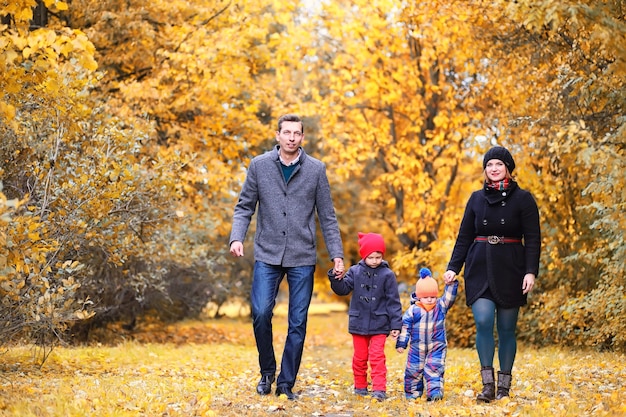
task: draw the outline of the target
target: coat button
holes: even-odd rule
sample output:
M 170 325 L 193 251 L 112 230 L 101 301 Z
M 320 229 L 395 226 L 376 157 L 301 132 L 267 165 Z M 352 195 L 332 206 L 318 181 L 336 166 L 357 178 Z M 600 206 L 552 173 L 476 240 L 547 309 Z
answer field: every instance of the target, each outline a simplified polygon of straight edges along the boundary
M 504 206 L 506 206 L 506 202 L 504 201 L 502 201 L 501 205 Z
M 502 196 L 506 196 L 508 194 L 506 192 L 502 192 Z
M 505 224 L 505 220 L 503 217 L 500 222 L 502 223 L 500 224 Z
M 483 223 L 482 221 L 483 225 L 487 225 L 488 221 L 487 223 L 487 219 L 483 219 Z

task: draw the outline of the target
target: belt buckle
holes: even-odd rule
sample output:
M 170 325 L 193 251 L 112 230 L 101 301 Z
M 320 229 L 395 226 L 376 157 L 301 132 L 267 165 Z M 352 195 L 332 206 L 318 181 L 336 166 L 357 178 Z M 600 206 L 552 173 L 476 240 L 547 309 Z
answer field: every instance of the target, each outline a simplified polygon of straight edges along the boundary
M 491 235 L 487 237 L 487 239 L 488 243 L 493 245 L 497 244 L 504 243 L 503 238 L 493 235 Z

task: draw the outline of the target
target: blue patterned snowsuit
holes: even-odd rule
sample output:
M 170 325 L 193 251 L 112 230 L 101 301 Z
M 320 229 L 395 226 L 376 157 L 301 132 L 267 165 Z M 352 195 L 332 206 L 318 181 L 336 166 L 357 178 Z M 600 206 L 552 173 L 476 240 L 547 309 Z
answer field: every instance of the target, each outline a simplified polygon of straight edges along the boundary
M 401 333 L 397 340 L 396 348 L 406 348 L 410 341 L 405 372 L 404 385 L 405 395 L 421 396 L 424 391 L 423 377 L 426 381 L 427 397 L 431 397 L 438 394 L 443 395 L 443 379 L 445 368 L 445 359 L 447 351 L 447 342 L 445 324 L 445 317 L 449 309 L 453 304 L 456 298 L 458 287 L 458 280 L 445 286 L 444 295 L 436 300 L 436 306 L 429 312 L 417 304 L 418 300 L 412 295 L 411 305 L 403 315 L 403 324 Z

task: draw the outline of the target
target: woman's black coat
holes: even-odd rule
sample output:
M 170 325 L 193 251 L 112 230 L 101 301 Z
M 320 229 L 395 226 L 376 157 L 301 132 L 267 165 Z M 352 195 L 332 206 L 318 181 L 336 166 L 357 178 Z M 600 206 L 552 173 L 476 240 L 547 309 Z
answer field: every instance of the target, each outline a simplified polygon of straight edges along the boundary
M 537 205 L 532 195 L 518 186 L 516 182 L 512 181 L 507 191 L 496 190 L 486 186 L 481 190 L 473 192 L 468 201 L 448 268 L 458 274 L 465 263 L 464 275 L 467 306 L 471 305 L 488 289 L 498 305 L 505 308 L 512 308 L 527 304 L 527 296 L 523 293 L 522 286 L 524 275 L 529 272 L 538 277 L 541 240 L 539 214 Z M 478 236 L 492 236 L 524 239 L 522 243 L 492 244 L 474 240 Z

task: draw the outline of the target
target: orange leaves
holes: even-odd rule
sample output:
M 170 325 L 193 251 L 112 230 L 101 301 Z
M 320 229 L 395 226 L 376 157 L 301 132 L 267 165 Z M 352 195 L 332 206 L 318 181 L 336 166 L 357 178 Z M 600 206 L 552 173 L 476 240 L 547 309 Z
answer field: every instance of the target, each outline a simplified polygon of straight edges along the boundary
M 6 71 L 0 71 L 0 85 L 6 85 L 6 100 L 21 111 L 13 121 L 15 130 L 3 129 L 2 157 L 8 162 L 3 176 L 16 196 L 29 194 L 29 205 L 11 213 L 3 239 L 7 246 L 1 272 L 3 295 L 0 305 L 4 329 L 12 329 L 10 334 L 2 333 L 4 344 L 24 330 L 34 335 L 49 332 L 61 335 L 69 324 L 94 316 L 90 305 L 79 291 L 93 291 L 83 287 L 86 278 L 113 265 L 122 265 L 133 257 L 152 257 L 143 253 L 161 252 L 157 245 L 144 245 L 141 239 L 148 241 L 153 227 L 167 217 L 168 204 L 153 204 L 160 196 L 175 188 L 167 173 L 155 173 L 148 167 L 137 164 L 135 159 L 139 153 L 138 138 L 145 138 L 146 133 L 129 127 L 131 120 L 122 128 L 110 114 L 103 116 L 103 109 L 88 95 L 92 71 L 96 69 L 93 46 L 83 32 L 58 27 L 29 32 L 11 31 L 2 32 L 0 53 L 13 58 Z
M 197 189 L 209 185 L 217 190 L 228 190 L 223 181 L 235 181 L 244 150 L 266 139 L 267 128 L 253 119 L 261 105 L 270 107 L 276 88 L 268 73 L 279 71 L 271 56 L 294 58 L 280 44 L 282 37 L 275 22 L 288 15 L 281 15 L 284 6 L 277 5 L 271 14 L 262 4 L 246 3 L 235 6 L 225 2 L 212 3 L 175 1 L 171 2 L 153 2 L 150 7 L 150 19 L 146 19 L 142 11 L 113 5 L 91 4 L 84 19 L 100 22 L 88 32 L 102 53 L 101 60 L 108 74 L 103 80 L 106 89 L 119 89 L 121 93 L 111 101 L 111 110 L 125 118 L 146 117 L 153 121 L 170 153 L 188 161 L 180 187 L 185 190 L 185 198 L 198 198 Z M 214 198 L 210 192 L 200 206 L 193 200 L 188 201 L 191 207 L 224 205 L 222 198 Z M 111 31 L 106 25 L 114 25 L 116 31 Z
M 50 27 L 27 32 L 35 0 L 4 1 L 0 15 L 11 14 L 18 26 L 0 26 L 0 73 L 3 179 L 18 199 L 30 193 L 30 207 L 1 211 L 0 264 L 3 290 L 13 302 L 25 295 L 27 277 L 35 287 L 33 299 L 65 308 L 73 320 L 89 316 L 71 303 L 78 300 L 72 286 L 88 277 L 119 273 L 121 285 L 161 285 L 160 272 L 130 271 L 130 260 L 174 259 L 184 263 L 221 257 L 234 199 L 250 157 L 270 147 L 277 114 L 287 111 L 301 112 L 311 121 L 306 145 L 329 163 L 342 230 L 347 238 L 365 223 L 395 237 L 393 267 L 411 274 L 418 262 L 444 265 L 468 191 L 480 185 L 478 155 L 492 140 L 514 146 L 521 184 L 536 194 L 546 224 L 543 286 L 558 293 L 563 282 L 577 291 L 592 289 L 595 281 L 585 278 L 599 270 L 607 276 L 624 277 L 624 219 L 623 154 L 624 29 L 614 2 L 543 1 L 492 2 L 472 1 L 462 4 L 443 0 L 399 3 L 393 0 L 310 2 L 303 8 L 297 1 L 207 1 L 158 0 L 144 3 L 94 0 L 44 1 L 52 12 Z M 605 321 L 594 337 L 620 341 L 619 308 Z M 584 312 L 561 310 L 578 325 L 584 322 Z M 65 265 L 67 259 L 90 268 Z
M 0 86 L 7 95 L 0 103 L 0 113 L 6 120 L 10 120 L 14 129 L 18 129 L 18 123 L 15 119 L 16 111 L 33 100 L 33 94 L 45 96 L 48 102 L 55 102 L 57 108 L 62 109 L 69 105 L 64 103 L 71 99 L 67 94 L 69 88 L 83 88 L 88 79 L 85 75 L 75 76 L 76 74 L 94 71 L 97 66 L 93 57 L 93 46 L 79 31 L 40 29 L 34 32 L 4 31 L 0 39 L 0 55 L 5 59 L 0 61 Z M 41 112 L 28 111 L 33 117 L 41 116 L 42 106 L 33 106 Z
M 15 1 L 5 2 L 1 5 L 0 10 L 3 15 L 10 14 L 15 20 L 18 25 L 23 25 L 32 19 L 33 15 L 32 8 L 36 6 L 36 0 L 13 0 Z
M 34 363 L 31 345 L 18 345 L 3 355 L 2 373 L 5 378 L 0 397 L 0 411 L 8 415 L 34 415 L 44 409 L 49 414 L 69 416 L 129 414 L 183 416 L 221 416 L 296 415 L 317 416 L 330 415 L 444 417 L 491 416 L 566 417 L 574 415 L 622 415 L 625 410 L 622 395 L 625 388 L 624 355 L 583 351 L 566 348 L 538 350 L 520 346 L 514 370 L 510 398 L 486 404 L 476 403 L 475 396 L 480 387 L 479 363 L 474 349 L 449 349 L 446 361 L 446 375 L 443 401 L 429 402 L 423 397 L 415 401 L 407 401 L 404 397 L 403 381 L 406 356 L 396 353 L 390 340 L 386 344 L 388 400 L 379 403 L 353 395 L 353 379 L 351 367 L 352 343 L 346 328 L 346 312 L 311 315 L 302 364 L 294 390 L 300 396 L 294 403 L 272 395 L 258 396 L 254 390 L 258 379 L 257 352 L 252 339 L 252 326 L 248 320 L 239 319 L 184 323 L 159 329 L 156 325 L 144 328 L 160 335 L 170 335 L 172 342 L 160 343 L 156 337 L 142 342 L 121 339 L 132 335 L 123 329 L 114 329 L 120 337 L 117 343 L 102 343 L 90 346 L 56 348 L 42 367 Z M 275 320 L 280 329 L 276 333 L 284 334 L 286 320 Z M 225 335 L 225 339 L 210 339 L 211 334 Z M 282 340 L 276 343 L 278 356 L 282 350 Z M 328 332 L 330 322 L 334 330 Z
M 510 135 L 528 154 L 529 167 L 519 173 L 537 197 L 544 221 L 544 239 L 545 255 L 542 260 L 547 273 L 541 278 L 543 290 L 541 302 L 555 310 L 541 327 L 540 338 L 576 344 L 585 344 L 621 348 L 623 325 L 615 318 L 623 315 L 624 305 L 622 300 L 607 301 L 624 283 L 624 239 L 619 227 L 623 217 L 623 197 L 614 185 L 623 182 L 624 159 L 622 143 L 624 89 L 622 64 L 626 58 L 625 48 L 616 46 L 624 43 L 624 24 L 615 19 L 615 10 L 621 7 L 619 2 L 546 1 L 542 3 L 520 1 L 513 3 L 505 1 L 508 15 L 534 33 L 537 48 L 527 48 L 533 42 L 517 45 L 513 54 L 508 51 L 501 58 L 510 65 L 502 67 L 511 75 L 504 85 L 516 99 L 505 103 L 507 114 L 511 115 Z M 607 315 L 603 314 L 606 304 L 616 307 Z M 520 33 L 510 28 L 512 34 Z
M 68 10 L 68 6 L 67 2 L 58 0 L 43 0 L 43 2 L 47 8 L 48 8 L 53 11 L 63 11 Z
M 457 140 L 461 138 L 466 120 L 465 112 L 453 113 L 449 110 L 459 106 L 453 95 L 437 102 L 435 97 L 448 90 L 437 80 L 432 80 L 429 70 L 437 67 L 435 54 L 430 55 L 421 50 L 419 65 L 413 65 L 409 52 L 403 49 L 400 35 L 391 37 L 389 31 L 369 31 L 367 41 L 362 41 L 357 37 L 347 37 L 333 56 L 336 72 L 324 77 L 319 83 L 328 83 L 328 94 L 322 97 L 318 105 L 325 137 L 325 151 L 331 168 L 343 177 L 360 178 L 367 186 L 367 198 L 374 203 L 373 209 L 388 222 L 396 234 L 405 236 L 404 244 L 410 246 L 419 244 L 426 247 L 429 243 L 424 230 L 436 233 L 439 226 L 437 215 L 443 213 L 432 203 L 446 197 L 432 192 L 432 200 L 424 200 L 423 195 L 429 192 L 433 178 L 444 179 L 447 168 L 456 164 L 456 152 L 439 155 L 441 148 L 447 145 L 448 131 L 458 131 Z M 421 33 L 425 40 L 419 41 L 431 52 L 440 38 L 431 38 Z M 353 32 L 361 31 L 358 24 L 375 26 L 382 23 L 369 17 L 366 23 L 355 19 Z M 377 51 L 395 51 L 379 58 L 368 47 L 368 42 L 378 42 Z M 409 270 L 415 265 L 394 263 L 395 267 Z M 433 161 L 440 170 L 426 171 Z M 374 6 L 362 5 L 361 11 Z M 429 119 L 435 122 L 429 127 Z M 344 221 L 350 217 L 343 216 Z

